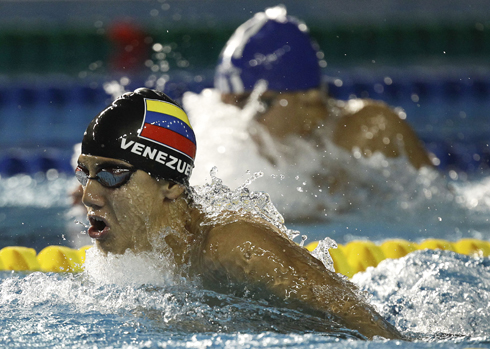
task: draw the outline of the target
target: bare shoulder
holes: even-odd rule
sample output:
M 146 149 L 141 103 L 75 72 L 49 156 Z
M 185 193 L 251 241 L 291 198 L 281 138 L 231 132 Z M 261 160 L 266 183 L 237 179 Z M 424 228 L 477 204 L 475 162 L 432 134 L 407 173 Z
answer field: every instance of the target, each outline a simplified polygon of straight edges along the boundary
M 211 252 L 219 252 L 220 260 L 227 256 L 235 258 L 247 256 L 247 251 L 256 253 L 261 250 L 273 253 L 277 253 L 294 248 L 294 243 L 288 239 L 275 227 L 270 223 L 259 220 L 255 221 L 251 219 L 244 218 L 224 224 L 218 225 L 209 230 L 205 239 L 204 247 Z
M 421 142 L 414 131 L 406 121 L 392 108 L 383 102 L 371 100 L 357 99 L 346 101 L 342 109 L 341 117 L 338 121 L 333 139 L 334 143 L 350 151 L 356 148 L 360 149 L 363 155 L 368 157 L 379 151 L 387 157 L 393 158 L 403 155 L 407 156 L 412 165 L 416 168 L 424 166 L 432 166 L 430 159 Z
M 243 280 L 255 279 L 261 275 L 276 276 L 280 274 L 286 274 L 292 271 L 297 271 L 301 269 L 312 268 L 324 269 L 323 265 L 306 250 L 287 238 L 275 227 L 270 223 L 259 220 L 255 221 L 251 219 L 240 219 L 233 222 L 216 226 L 209 230 L 203 240 L 200 253 L 200 265 L 206 269 L 221 270 L 236 279 Z
M 363 126 L 379 128 L 379 131 L 390 131 L 386 126 L 394 127 L 398 128 L 407 126 L 406 123 L 395 110 L 383 102 L 367 99 L 351 99 L 353 100 L 346 101 L 342 108 L 343 116 L 339 121 L 339 125 L 346 127 L 353 127 L 361 129 Z
M 241 219 L 238 219 L 231 222 L 227 222 L 223 224 L 217 225 L 211 229 L 208 235 L 208 239 L 220 239 L 225 238 L 231 241 L 238 241 L 251 239 L 259 241 L 278 236 L 282 236 L 278 229 L 271 224 L 260 220 L 255 220 L 248 218 Z

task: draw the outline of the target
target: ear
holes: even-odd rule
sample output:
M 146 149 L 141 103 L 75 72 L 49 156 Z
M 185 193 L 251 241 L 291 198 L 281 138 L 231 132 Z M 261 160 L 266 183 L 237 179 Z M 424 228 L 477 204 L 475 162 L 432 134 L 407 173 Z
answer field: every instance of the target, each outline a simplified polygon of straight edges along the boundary
M 185 187 L 179 184 L 173 183 L 175 182 L 165 181 L 161 188 L 163 194 L 166 199 L 172 200 L 176 199 L 185 191 Z

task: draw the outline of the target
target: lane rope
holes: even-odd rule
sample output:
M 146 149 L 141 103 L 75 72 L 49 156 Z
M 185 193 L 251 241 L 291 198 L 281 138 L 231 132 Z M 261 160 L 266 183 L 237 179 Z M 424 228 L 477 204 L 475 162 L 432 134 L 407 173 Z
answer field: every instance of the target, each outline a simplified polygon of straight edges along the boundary
M 419 243 L 415 243 L 404 239 L 396 239 L 388 240 L 380 244 L 376 244 L 370 241 L 353 241 L 343 245 L 339 244 L 337 249 L 328 249 L 332 258 L 336 272 L 340 273 L 348 277 L 352 277 L 356 273 L 365 271 L 369 267 L 375 267 L 382 261 L 388 258 L 393 259 L 401 258 L 412 252 L 419 250 L 432 249 L 447 250 L 462 254 L 484 257 L 490 256 L 490 242 L 476 239 L 466 238 L 455 242 L 439 239 L 427 239 Z M 318 240 L 305 246 L 309 251 L 313 251 L 318 245 Z
M 490 241 L 466 238 L 455 242 L 439 239 L 427 239 L 419 243 L 415 243 L 407 240 L 399 239 L 388 240 L 380 244 L 376 244 L 370 241 L 352 241 L 344 245 L 339 244 L 337 249 L 329 249 L 336 272 L 351 278 L 356 273 L 364 271 L 369 267 L 375 267 L 382 261 L 389 258 L 394 259 L 401 258 L 416 250 L 435 249 L 447 250 L 462 254 L 483 257 L 490 257 Z M 78 249 L 62 246 L 53 245 L 45 248 L 38 253 L 32 248 L 17 246 L 4 247 L 0 252 L 0 270 L 21 271 L 64 272 L 83 272 L 86 251 L 93 246 L 89 245 Z M 318 245 L 318 240 L 305 246 L 311 253 Z

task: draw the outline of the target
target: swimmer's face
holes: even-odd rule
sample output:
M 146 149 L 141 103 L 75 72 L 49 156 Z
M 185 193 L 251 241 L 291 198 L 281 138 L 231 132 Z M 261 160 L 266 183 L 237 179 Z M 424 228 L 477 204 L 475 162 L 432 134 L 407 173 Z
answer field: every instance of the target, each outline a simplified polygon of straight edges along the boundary
M 325 106 L 319 90 L 314 89 L 309 91 L 289 92 L 281 92 L 267 91 L 260 95 L 259 99 L 265 109 L 255 115 L 255 120 L 265 126 L 269 131 L 273 135 L 280 138 L 290 134 L 296 134 L 303 135 L 311 131 L 313 127 L 317 126 L 321 120 L 325 117 Z M 247 104 L 250 94 L 222 94 L 221 98 L 224 103 L 234 105 L 242 109 Z
M 131 165 L 124 161 L 102 157 L 86 155 L 81 155 L 78 160 L 78 171 L 83 171 L 89 178 L 83 188 L 82 202 L 87 208 L 90 225 L 88 233 L 95 240 L 101 251 L 122 254 L 128 249 L 137 252 L 151 250 L 151 237 L 167 224 L 165 215 L 161 213 L 163 206 L 168 200 L 168 190 L 169 182 L 155 179 L 145 172 L 140 170 L 132 171 L 126 182 L 120 186 L 115 188 L 105 186 L 103 181 L 95 179 L 101 170 L 111 173 L 118 173 L 133 169 Z

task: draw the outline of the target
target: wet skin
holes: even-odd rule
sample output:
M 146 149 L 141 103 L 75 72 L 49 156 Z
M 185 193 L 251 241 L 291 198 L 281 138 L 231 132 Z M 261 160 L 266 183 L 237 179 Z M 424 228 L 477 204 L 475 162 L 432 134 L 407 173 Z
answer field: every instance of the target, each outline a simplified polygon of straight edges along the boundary
M 358 331 L 369 339 L 378 336 L 393 339 L 403 339 L 400 333 L 380 316 L 360 295 L 355 285 L 337 274 L 328 270 L 304 248 L 297 245 L 271 224 L 255 217 L 237 212 L 228 212 L 218 219 L 210 220 L 186 197 L 182 186 L 163 180 L 158 181 L 146 173 L 138 170 L 131 177 L 127 183 L 116 189 L 106 188 L 93 179 L 89 179 L 84 189 L 82 200 L 86 207 L 91 225 L 88 233 L 95 239 L 97 248 L 105 253 L 122 254 L 128 249 L 134 252 L 155 250 L 155 239 L 162 239 L 172 251 L 176 265 L 190 275 L 199 277 L 205 287 L 220 292 L 243 292 L 245 287 L 251 292 L 268 299 L 272 296 L 284 301 L 286 306 L 316 312 L 324 312 L 332 315 L 339 324 Z M 115 166 L 126 168 L 131 166 L 124 161 L 92 156 L 80 155 L 79 165 L 91 177 L 95 177 L 100 169 Z M 331 329 L 326 322 L 325 332 Z M 168 231 L 164 236 L 161 231 Z
M 143 171 L 136 171 L 125 185 L 116 189 L 107 188 L 94 180 L 88 180 L 83 192 L 82 201 L 88 211 L 87 215 L 91 225 L 88 231 L 89 235 L 96 240 L 97 246 L 103 251 L 122 255 L 127 249 L 137 252 L 151 249 L 150 241 L 153 233 L 159 231 L 160 227 L 170 225 L 168 221 L 170 217 L 162 213 L 168 209 L 169 201 L 174 194 L 169 192 L 169 183 L 164 181 L 167 185 L 162 188 L 162 184 Z M 99 157 L 81 155 L 78 162 L 80 166 L 88 172 L 90 177 L 96 176 L 98 170 L 105 167 L 116 166 L 129 169 L 131 165 L 123 161 Z M 180 187 L 174 186 L 178 196 L 184 190 Z
M 323 91 L 316 89 L 306 91 L 292 92 L 280 92 L 266 91 L 260 97 L 268 107 L 265 111 L 256 115 L 255 121 L 262 125 L 273 138 L 280 142 L 293 135 L 314 141 L 318 134 L 326 136 L 336 145 L 345 149 L 350 152 L 357 147 L 366 158 L 378 151 L 390 159 L 405 154 L 414 168 L 418 169 L 424 166 L 433 166 L 427 153 L 421 144 L 415 133 L 407 123 L 385 103 L 369 100 L 356 99 L 345 102 L 329 98 Z M 235 105 L 241 108 L 246 104 L 248 95 L 222 94 L 221 98 L 224 103 Z M 256 140 L 260 148 L 260 140 Z

